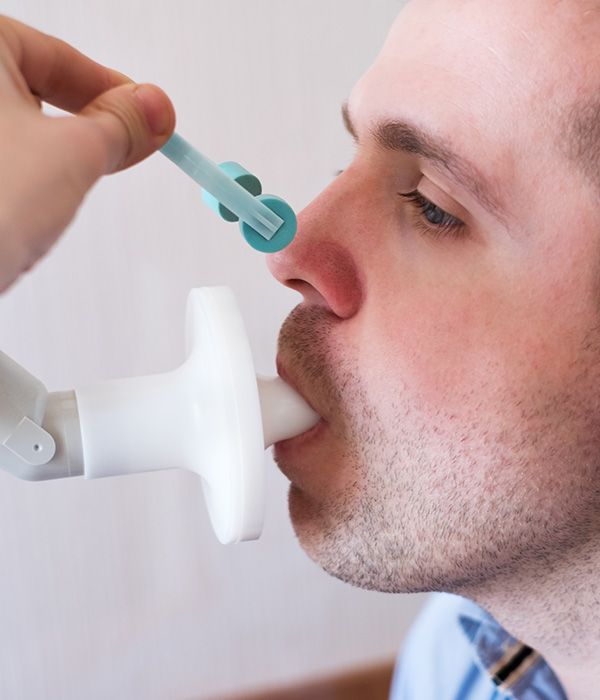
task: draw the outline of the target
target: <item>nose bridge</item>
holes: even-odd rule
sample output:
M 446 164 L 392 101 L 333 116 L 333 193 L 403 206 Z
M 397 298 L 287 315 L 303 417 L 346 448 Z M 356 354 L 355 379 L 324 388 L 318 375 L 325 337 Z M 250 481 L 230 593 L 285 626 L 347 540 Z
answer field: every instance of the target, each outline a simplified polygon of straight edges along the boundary
M 335 314 L 344 319 L 354 315 L 360 307 L 363 291 L 356 256 L 352 243 L 352 205 L 356 206 L 349 182 L 341 175 L 323 191 L 300 213 L 298 233 L 290 246 L 268 258 L 269 269 L 281 283 L 303 293 L 305 303 L 325 305 Z
M 352 218 L 352 214 L 359 204 L 359 194 L 356 180 L 345 171 L 333 180 L 301 213 L 301 223 L 306 226 L 308 237 L 316 231 L 321 238 L 325 228 L 327 228 L 327 238 L 332 241 L 344 236 L 344 221 L 348 218 Z

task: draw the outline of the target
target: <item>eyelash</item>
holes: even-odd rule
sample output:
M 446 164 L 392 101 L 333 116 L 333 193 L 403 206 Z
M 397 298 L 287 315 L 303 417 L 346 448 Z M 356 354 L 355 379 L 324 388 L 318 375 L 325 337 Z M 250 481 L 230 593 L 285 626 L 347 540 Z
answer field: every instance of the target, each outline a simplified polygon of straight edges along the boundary
M 450 214 L 432 202 L 421 194 L 418 190 L 407 193 L 397 193 L 404 199 L 410 203 L 413 208 L 417 210 L 416 224 L 424 234 L 428 235 L 436 239 L 447 237 L 457 239 L 463 237 L 465 225 L 464 222 Z M 436 224 L 428 220 L 426 215 L 432 211 L 439 212 L 442 216 L 441 222 Z M 335 177 L 341 175 L 345 169 L 341 169 L 334 173 Z
M 422 232 L 437 239 L 445 237 L 457 238 L 461 238 L 463 234 L 465 226 L 464 222 L 453 216 L 432 202 L 421 194 L 418 190 L 407 193 L 398 193 L 403 199 L 407 200 L 416 211 L 416 223 Z M 435 222 L 428 219 L 427 215 L 432 213 L 440 217 L 439 222 Z

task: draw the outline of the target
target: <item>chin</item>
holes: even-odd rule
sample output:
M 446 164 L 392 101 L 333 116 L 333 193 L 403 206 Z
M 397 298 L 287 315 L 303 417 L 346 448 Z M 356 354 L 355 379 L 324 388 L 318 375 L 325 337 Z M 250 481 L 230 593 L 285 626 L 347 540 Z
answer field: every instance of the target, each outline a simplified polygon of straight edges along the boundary
M 325 509 L 317 504 L 308 494 L 292 482 L 289 489 L 288 498 L 288 504 L 291 522 L 295 533 L 301 547 L 311 559 L 321 567 L 325 569 L 325 561 L 329 558 L 326 553 L 332 546 L 328 541 Z
M 389 593 L 415 593 L 448 590 L 443 581 L 425 566 L 418 564 L 407 552 L 415 548 L 399 535 L 382 543 L 377 536 L 380 531 L 378 526 L 375 531 L 368 515 L 364 517 L 365 508 L 355 501 L 321 503 L 313 498 L 299 487 L 292 483 L 289 490 L 288 501 L 291 522 L 299 544 L 311 560 L 329 575 L 358 588 Z
M 341 514 L 341 508 L 333 506 L 325 507 L 315 501 L 295 484 L 291 484 L 288 496 L 289 511 L 293 528 L 300 545 L 311 560 L 328 574 L 346 583 L 360 588 L 372 590 L 382 590 L 368 573 L 362 570 L 357 555 L 361 548 L 354 540 L 355 536 L 347 526 L 349 518 Z

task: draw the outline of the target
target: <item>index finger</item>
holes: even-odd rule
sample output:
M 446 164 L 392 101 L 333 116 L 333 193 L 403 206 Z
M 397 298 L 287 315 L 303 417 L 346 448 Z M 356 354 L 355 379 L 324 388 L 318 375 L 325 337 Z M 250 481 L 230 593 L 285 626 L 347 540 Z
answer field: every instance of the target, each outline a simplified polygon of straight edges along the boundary
M 92 60 L 65 42 L 34 29 L 11 18 L 0 16 L 0 39 L 4 39 L 31 92 L 43 100 L 59 108 L 75 113 L 82 109 L 99 95 L 112 88 L 131 81 L 127 76 L 106 67 Z

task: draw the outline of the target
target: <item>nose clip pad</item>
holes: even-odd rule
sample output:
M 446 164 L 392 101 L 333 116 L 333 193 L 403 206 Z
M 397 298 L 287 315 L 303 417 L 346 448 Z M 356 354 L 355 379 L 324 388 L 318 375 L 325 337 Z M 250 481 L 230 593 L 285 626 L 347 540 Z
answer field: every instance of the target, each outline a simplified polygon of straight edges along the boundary
M 274 253 L 280 251 L 291 243 L 297 231 L 297 219 L 293 210 L 286 201 L 274 195 L 262 194 L 256 197 L 278 215 L 284 221 L 273 235 L 271 239 L 266 239 L 246 222 L 240 221 L 239 225 L 242 233 L 247 242 L 255 249 L 261 252 L 268 253 Z
M 266 253 L 274 253 L 281 250 L 291 243 L 297 231 L 297 220 L 293 209 L 282 199 L 274 195 L 262 194 L 262 186 L 258 178 L 238 163 L 232 160 L 219 164 L 219 168 L 228 176 L 261 201 L 282 219 L 283 223 L 270 239 L 266 239 L 246 222 L 240 221 L 239 225 L 242 233 L 247 242 L 256 250 Z M 227 222 L 239 222 L 239 217 L 223 205 L 211 194 L 203 188 L 202 196 L 205 203 Z

